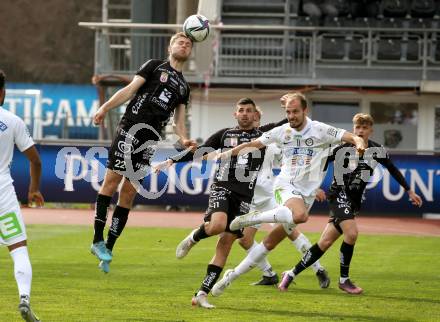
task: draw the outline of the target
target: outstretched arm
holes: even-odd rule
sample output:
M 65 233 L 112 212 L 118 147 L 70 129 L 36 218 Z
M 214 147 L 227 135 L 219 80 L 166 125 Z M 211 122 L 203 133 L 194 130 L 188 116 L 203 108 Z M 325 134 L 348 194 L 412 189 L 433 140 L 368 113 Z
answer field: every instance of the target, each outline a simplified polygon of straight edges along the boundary
M 261 149 L 265 147 L 267 145 L 264 145 L 259 139 L 249 142 L 243 143 L 227 151 L 221 152 L 223 153 L 218 154 L 218 158 L 226 159 L 227 158 L 238 155 L 241 150 L 248 149 Z
M 107 112 L 121 105 L 130 99 L 137 91 L 146 81 L 142 76 L 136 75 L 130 83 L 123 88 L 119 90 L 106 102 L 101 106 L 95 114 L 93 118 L 93 123 L 96 125 L 101 124 L 103 121 Z
M 387 155 L 386 158 L 378 159 L 376 160 L 380 163 L 387 168 L 393 178 L 404 188 L 408 195 L 409 199 L 412 203 L 414 205 L 420 207 L 422 206 L 423 202 L 420 196 L 413 191 L 409 186 L 402 174 Z
M 358 153 L 362 155 L 365 151 L 367 147 L 367 146 L 363 139 L 360 137 L 349 132 L 344 132 L 344 133 L 342 136 L 342 141 L 345 142 L 353 144 L 356 148 L 358 152 Z
M 202 159 L 206 160 L 211 158 L 215 158 L 217 155 L 216 151 L 222 147 L 222 141 L 223 135 L 227 129 L 222 129 L 214 134 L 206 140 L 204 144 L 198 147 L 197 151 L 192 151 L 192 147 L 190 147 L 176 155 L 175 155 L 160 163 L 153 167 L 155 172 L 157 173 L 172 166 L 175 162 L 183 162 L 192 161 L 196 159 Z

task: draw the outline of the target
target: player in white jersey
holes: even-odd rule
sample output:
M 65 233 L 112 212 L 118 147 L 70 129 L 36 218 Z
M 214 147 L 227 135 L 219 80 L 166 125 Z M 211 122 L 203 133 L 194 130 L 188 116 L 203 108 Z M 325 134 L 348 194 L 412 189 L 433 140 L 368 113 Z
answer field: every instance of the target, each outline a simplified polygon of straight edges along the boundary
M 41 162 L 33 141 L 23 121 L 18 117 L 12 113 L 2 108 L 5 96 L 5 76 L 4 72 L 0 70 L 0 140 L 2 147 L 2 152 L 0 155 L 0 244 L 7 246 L 14 263 L 14 274 L 18 287 L 20 302 L 18 307 L 22 317 L 26 321 L 40 321 L 29 307 L 32 276 L 32 269 L 28 254 L 27 245 L 27 236 L 20 209 L 13 185 L 13 180 L 10 174 L 10 165 L 12 160 L 15 144 L 21 152 L 23 152 L 30 162 L 30 173 L 31 177 L 28 195 L 28 202 L 34 202 L 39 206 L 43 206 L 44 200 L 39 190 L 39 185 L 41 174 Z
M 218 156 L 225 159 L 233 155 L 238 155 L 241 150 L 246 153 L 255 148 L 259 149 L 274 143 L 282 150 L 283 157 L 281 171 L 275 182 L 275 188 L 283 204 L 269 211 L 248 213 L 233 220 L 230 225 L 230 229 L 238 229 L 261 223 L 278 223 L 264 239 L 262 243 L 258 244 L 236 268 L 225 273 L 224 277 L 213 287 L 219 296 L 231 282 L 254 267 L 289 234 L 291 234 L 296 225 L 307 221 L 309 212 L 325 174 L 323 170 L 331 145 L 342 141 L 352 143 L 361 154 L 365 149 L 365 143 L 361 138 L 343 130 L 332 127 L 324 123 L 313 121 L 307 117 L 308 109 L 307 101 L 304 95 L 300 93 L 293 93 L 288 96 L 285 107 L 286 113 L 289 123 L 277 127 L 265 133 L 258 139 L 238 146 L 228 151 L 223 152 Z
M 275 144 L 270 144 L 266 149 L 263 164 L 257 178 L 253 199 L 251 204 L 250 211 L 257 211 L 261 212 L 274 209 L 278 206 L 274 192 L 274 183 L 275 177 L 272 169 L 280 167 L 282 158 L 281 151 Z M 257 264 L 257 266 L 263 273 L 262 279 L 253 285 L 273 285 L 278 283 L 278 277 L 265 257 Z M 244 228 L 243 237 L 239 239 L 239 243 L 248 253 L 259 244 L 255 240 L 256 233 L 261 226 L 261 224 L 256 225 Z M 312 245 L 307 237 L 296 228 L 287 236 L 292 242 L 292 243 L 303 256 Z M 330 280 L 326 271 L 318 260 L 312 266 L 321 288 L 326 288 L 330 285 Z M 256 106 L 254 127 L 259 127 L 262 115 L 262 111 L 260 107 Z M 281 99 L 282 104 L 285 104 L 285 99 L 283 96 Z M 213 294 L 215 297 L 216 293 L 214 288 Z

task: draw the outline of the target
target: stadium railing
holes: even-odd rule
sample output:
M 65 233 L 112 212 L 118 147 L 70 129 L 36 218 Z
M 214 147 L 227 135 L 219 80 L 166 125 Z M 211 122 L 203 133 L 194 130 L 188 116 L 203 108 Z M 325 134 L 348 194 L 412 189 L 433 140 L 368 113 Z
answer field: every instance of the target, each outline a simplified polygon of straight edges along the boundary
M 203 83 L 208 76 L 211 83 L 232 84 L 257 84 L 277 85 L 306 84 L 368 86 L 380 81 L 382 87 L 418 86 L 422 80 L 440 80 L 440 47 L 438 43 L 440 30 L 436 28 L 425 28 L 403 27 L 398 28 L 368 27 L 336 27 L 244 25 L 212 25 L 212 35 L 207 42 L 212 46 L 195 46 L 192 59 L 186 72 L 187 79 L 191 82 Z M 167 57 L 167 48 L 170 35 L 181 30 L 181 26 L 176 24 L 109 23 L 79 22 L 80 26 L 94 29 L 96 34 L 95 75 L 132 75 L 147 57 L 162 58 Z M 199 58 L 207 55 L 206 49 L 211 52 L 213 58 L 206 70 L 201 72 L 197 65 Z

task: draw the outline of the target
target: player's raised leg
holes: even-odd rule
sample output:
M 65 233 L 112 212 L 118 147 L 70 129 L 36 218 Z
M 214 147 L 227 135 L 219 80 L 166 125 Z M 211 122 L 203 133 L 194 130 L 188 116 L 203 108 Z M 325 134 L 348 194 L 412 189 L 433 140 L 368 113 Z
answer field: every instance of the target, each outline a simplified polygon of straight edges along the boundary
M 300 194 L 293 194 L 289 192 L 282 200 L 286 200 L 283 206 L 279 206 L 271 210 L 262 212 L 251 212 L 242 216 L 238 216 L 231 222 L 230 227 L 231 230 L 236 230 L 256 224 L 267 223 L 283 223 L 289 225 L 295 225 L 306 222 L 308 218 L 308 206 L 306 206 L 302 197 Z M 289 186 L 290 189 L 293 188 Z

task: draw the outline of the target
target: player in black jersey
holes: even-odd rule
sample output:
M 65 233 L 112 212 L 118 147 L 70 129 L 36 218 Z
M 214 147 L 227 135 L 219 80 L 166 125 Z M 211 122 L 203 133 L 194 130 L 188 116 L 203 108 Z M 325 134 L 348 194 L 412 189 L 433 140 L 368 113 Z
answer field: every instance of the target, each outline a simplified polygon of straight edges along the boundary
M 105 178 L 97 197 L 94 227 L 94 235 L 91 251 L 100 261 L 100 267 L 106 274 L 109 270 L 109 264 L 112 259 L 112 250 L 115 243 L 125 226 L 137 189 L 140 180 L 145 176 L 150 164 L 149 160 L 154 152 L 155 145 L 160 139 L 160 132 L 174 114 L 175 131 L 180 139 L 180 143 L 188 147 L 196 144 L 186 138 L 185 117 L 185 108 L 188 103 L 190 95 L 190 89 L 182 74 L 182 69 L 192 50 L 192 41 L 183 33 L 177 33 L 171 37 L 169 45 L 169 55 L 168 60 L 150 60 L 143 64 L 130 83 L 118 91 L 105 103 L 101 106 L 94 116 L 94 124 L 101 124 L 104 120 L 106 113 L 110 110 L 117 107 L 130 100 L 117 129 L 116 134 L 110 149 Z M 111 224 L 106 243 L 103 234 L 107 218 L 107 210 L 111 200 L 121 180 L 123 180 L 117 205 L 113 213 Z
M 368 138 L 373 133 L 373 118 L 368 114 L 355 114 L 353 119 L 354 133 L 363 139 L 368 146 L 363 156 L 357 157 L 353 145 L 347 144 L 338 146 L 328 160 L 329 162 L 334 161 L 334 178 L 328 194 L 330 213 L 330 219 L 318 242 L 312 246 L 302 259 L 291 271 L 284 272 L 283 278 L 279 286 L 280 291 L 285 291 L 296 276 L 320 258 L 340 236 L 345 235 L 340 250 L 340 274 L 339 289 L 351 294 L 360 294 L 363 290 L 352 282 L 349 277 L 349 268 L 358 232 L 355 216 L 359 213 L 365 188 L 378 162 L 386 167 L 395 180 L 407 191 L 410 201 L 416 206 L 422 206 L 422 199 L 408 185 L 404 177 L 392 162 L 384 147 Z
M 209 203 L 203 223 L 200 227 L 192 231 L 178 246 L 176 250 L 176 257 L 180 259 L 186 256 L 191 248 L 202 239 L 221 234 L 216 249 L 216 253 L 207 268 L 207 273 L 200 288 L 192 300 L 192 304 L 207 308 L 214 308 L 207 300 L 207 295 L 220 275 L 234 241 L 242 236 L 241 230 L 233 231 L 229 229 L 230 222 L 237 216 L 247 213 L 252 199 L 257 176 L 263 162 L 265 149 L 263 149 L 233 157 L 229 160 L 223 160 L 220 164 L 213 183 L 210 188 Z M 232 148 L 245 142 L 249 142 L 260 137 L 262 133 L 287 122 L 287 119 L 277 123 L 266 124 L 256 129 L 253 124 L 256 110 L 255 103 L 248 98 L 238 100 L 234 114 L 238 123 L 238 127 L 222 129 L 211 136 L 206 141 L 199 149 L 196 154 L 189 153 L 183 156 L 175 156 L 158 166 L 158 170 L 170 166 L 175 162 L 188 161 L 202 157 L 203 153 L 199 153 L 199 151 L 207 152 Z

